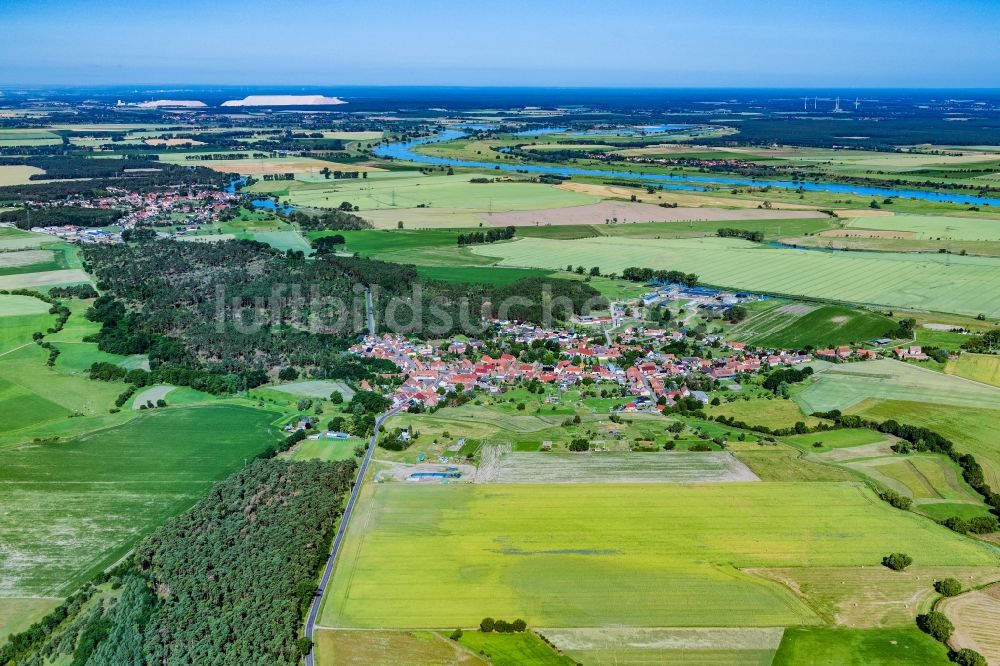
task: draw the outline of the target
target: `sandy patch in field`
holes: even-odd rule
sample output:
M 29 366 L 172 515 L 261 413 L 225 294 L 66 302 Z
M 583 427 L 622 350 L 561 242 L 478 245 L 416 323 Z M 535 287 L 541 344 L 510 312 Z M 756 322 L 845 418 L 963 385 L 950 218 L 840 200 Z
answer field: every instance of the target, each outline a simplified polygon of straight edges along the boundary
M 166 399 L 164 398 L 177 387 L 169 385 L 163 385 L 161 386 L 155 386 L 147 389 L 138 394 L 134 399 L 133 404 L 133 409 L 138 410 L 149 401 L 155 405 L 159 399 Z
M 924 328 L 930 330 L 949 332 L 956 328 L 959 328 L 959 326 L 947 324 L 939 323 L 926 323 L 921 326 Z
M 784 314 L 797 315 L 801 316 L 809 313 L 818 308 L 812 305 L 799 303 L 797 304 L 790 304 L 782 306 L 776 309 L 776 311 Z
M 837 324 L 841 324 L 846 323 L 849 319 L 849 317 L 845 316 L 835 316 L 837 317 L 833 317 L 830 321 L 833 323 Z
M 764 199 L 740 198 L 730 198 L 704 194 L 679 191 L 663 191 L 653 195 L 647 194 L 644 188 L 573 182 L 565 182 L 555 186 L 556 188 L 608 198 L 627 198 L 635 194 L 640 202 L 656 203 L 663 202 L 676 203 L 682 206 L 696 207 L 701 206 L 720 206 L 734 208 L 756 209 L 763 203 Z M 816 206 L 788 203 L 772 202 L 773 209 L 795 210 L 818 211 Z
M 158 146 L 164 146 L 168 147 L 186 145 L 195 146 L 206 145 L 204 142 L 189 138 L 172 138 L 168 139 L 158 138 L 149 138 L 144 141 L 145 145 Z
M 89 276 L 81 269 L 66 269 L 60 270 L 0 276 L 0 289 L 13 289 L 49 285 L 81 283 L 89 282 Z
M 915 232 L 907 231 L 885 230 L 849 229 L 835 229 L 819 232 L 817 235 L 825 237 L 848 238 L 869 238 L 907 240 L 916 240 L 917 236 Z
M 360 165 L 352 165 L 327 162 L 321 160 L 304 159 L 300 160 L 275 161 L 241 160 L 201 161 L 189 163 L 194 166 L 204 166 L 214 170 L 226 173 L 232 172 L 253 175 L 293 173 L 320 173 L 324 167 L 331 170 L 367 172 L 382 171 L 382 169 Z
M 553 628 L 539 629 L 540 633 L 564 650 L 667 649 L 689 650 L 702 649 L 771 650 L 776 649 L 782 638 L 784 629 L 780 627 L 754 628 L 701 628 L 695 627 L 679 628 L 613 627 L 603 628 Z
M 756 209 L 688 208 L 665 208 L 651 204 L 604 201 L 598 203 L 572 207 L 480 214 L 481 219 L 494 226 L 583 225 L 605 224 L 606 220 L 617 218 L 618 224 L 637 222 L 655 222 L 778 219 L 825 218 L 823 213 L 808 211 L 797 212 Z
M 834 211 L 839 217 L 844 218 L 875 217 L 891 217 L 895 214 L 889 210 L 867 209 L 834 209 Z
M 54 257 L 52 251 L 46 250 L 23 250 L 11 252 L 0 252 L 0 268 L 8 268 L 25 266 L 45 262 L 50 260 Z

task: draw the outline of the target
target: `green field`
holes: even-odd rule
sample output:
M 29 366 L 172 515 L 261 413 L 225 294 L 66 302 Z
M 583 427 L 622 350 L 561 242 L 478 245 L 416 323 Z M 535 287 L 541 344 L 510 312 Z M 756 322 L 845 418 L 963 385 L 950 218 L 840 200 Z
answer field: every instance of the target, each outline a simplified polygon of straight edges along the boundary
M 213 405 L 143 412 L 125 423 L 121 417 L 115 426 L 72 439 L 51 443 L 29 443 L 3 449 L 0 473 L 0 541 L 0 596 L 64 595 L 119 558 L 139 538 L 201 497 L 214 481 L 220 480 L 277 439 L 270 425 L 276 414 L 237 405 Z
M 42 597 L 7 598 L 0 597 L 0 646 L 4 643 L 8 635 L 24 631 L 33 623 L 40 619 L 60 603 L 62 599 Z
M 869 398 L 884 400 L 923 401 L 946 405 L 1000 409 L 1000 389 L 987 386 L 891 359 L 882 359 L 869 362 L 827 365 L 816 371 L 816 381 L 793 397 L 805 413 L 823 412 L 835 409 L 846 410 Z
M 803 414 L 796 402 L 775 397 L 776 398 L 757 398 L 724 403 L 709 409 L 709 413 L 712 418 L 719 415 L 731 417 L 751 425 L 764 426 L 772 428 L 783 428 L 792 426 L 799 420 L 811 427 L 821 423 L 819 419 Z
M 1000 387 L 1000 356 L 982 354 L 962 353 L 956 361 L 948 360 L 945 369 L 945 373 Z
M 271 232 L 257 232 L 252 234 L 252 238 L 260 242 L 266 243 L 279 250 L 284 251 L 291 250 L 302 251 L 309 255 L 312 248 L 302 235 L 295 231 L 275 231 Z
M 915 215 L 904 214 L 884 217 L 867 217 L 851 219 L 847 226 L 851 229 L 863 229 L 910 232 L 919 240 L 953 240 L 976 241 L 1000 241 L 1000 220 L 994 219 Z
M 853 411 L 865 417 L 880 420 L 894 419 L 902 423 L 927 427 L 952 440 L 958 451 L 972 453 L 983 468 L 986 479 L 994 490 L 1000 489 L 1000 450 L 997 446 L 996 434 L 1000 428 L 1000 410 L 971 407 L 962 407 L 925 401 L 875 400 L 862 403 Z
M 894 629 L 855 629 L 816 627 L 794 627 L 787 630 L 773 661 L 773 666 L 916 666 L 946 665 L 950 663 L 947 647 L 914 627 Z
M 303 397 L 312 398 L 328 399 L 335 390 L 340 393 L 347 402 L 354 396 L 354 391 L 343 382 L 326 380 L 303 380 L 296 382 L 260 387 L 260 391 L 266 389 Z
M 922 564 L 996 565 L 1000 561 L 994 551 L 918 516 L 893 509 L 857 484 L 736 483 L 720 484 L 411 485 L 386 483 L 366 490 L 322 610 L 321 623 L 326 626 L 381 627 L 446 627 L 466 625 L 484 616 L 521 617 L 534 626 L 771 626 L 815 623 L 815 616 L 786 590 L 741 572 L 738 568 L 782 566 L 876 566 L 884 552 L 905 551 Z
M 754 308 L 748 318 L 730 329 L 727 338 L 760 346 L 774 348 L 795 349 L 810 346 L 820 348 L 852 343 L 861 343 L 885 336 L 897 327 L 890 318 L 874 313 L 842 306 L 806 304 L 792 304 L 766 301 Z
M 449 211 L 464 209 L 478 212 L 539 209 L 581 205 L 598 201 L 597 197 L 563 190 L 551 185 L 522 182 L 506 182 L 486 184 L 469 183 L 471 177 L 491 177 L 495 174 L 422 175 L 417 172 L 376 172 L 363 179 L 316 182 L 287 181 L 275 182 L 260 181 L 250 188 L 252 192 L 275 192 L 294 206 L 334 208 L 347 200 L 364 211 L 418 209 L 442 209 Z
M 872 252 L 832 252 L 764 247 L 740 240 L 713 238 L 667 240 L 663 239 L 589 238 L 561 241 L 538 238 L 525 238 L 511 242 L 471 248 L 473 253 L 502 258 L 501 265 L 557 269 L 569 264 L 601 267 L 602 273 L 619 272 L 629 266 L 675 269 L 698 274 L 704 283 L 748 290 L 851 302 L 999 317 L 1000 310 L 1000 260 L 988 257 Z
M 439 280 L 447 282 L 504 285 L 528 278 L 543 277 L 553 274 L 549 270 L 529 269 L 516 269 L 497 267 L 459 266 L 418 266 L 417 273 L 422 278 L 432 280 Z
M 979 495 L 962 480 L 961 471 L 956 463 L 940 455 L 928 454 L 920 455 L 874 457 L 842 463 L 874 479 L 883 485 L 911 498 L 921 510 L 926 503 L 946 501 L 968 503 L 979 508 L 980 513 L 986 510 Z
M 458 642 L 475 653 L 485 656 L 493 666 L 573 666 L 576 662 L 568 657 L 559 655 L 536 635 L 530 632 L 509 634 L 487 633 L 471 631 L 463 634 Z
M 355 457 L 354 451 L 358 447 L 364 447 L 367 443 L 367 439 L 351 437 L 347 439 L 333 439 L 305 440 L 296 445 L 291 457 L 296 460 L 314 460 L 335 461 L 351 459 Z

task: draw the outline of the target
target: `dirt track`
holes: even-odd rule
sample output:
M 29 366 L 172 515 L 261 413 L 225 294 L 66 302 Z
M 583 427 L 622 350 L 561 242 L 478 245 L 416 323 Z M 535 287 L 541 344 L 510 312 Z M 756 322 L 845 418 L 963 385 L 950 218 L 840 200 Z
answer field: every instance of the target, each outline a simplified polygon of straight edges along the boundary
M 759 209 L 689 208 L 666 208 L 651 204 L 604 201 L 595 204 L 549 209 L 505 212 L 480 215 L 486 222 L 493 226 L 602 225 L 608 220 L 617 219 L 617 223 L 708 221 L 825 218 L 824 214 L 817 211 L 795 211 Z

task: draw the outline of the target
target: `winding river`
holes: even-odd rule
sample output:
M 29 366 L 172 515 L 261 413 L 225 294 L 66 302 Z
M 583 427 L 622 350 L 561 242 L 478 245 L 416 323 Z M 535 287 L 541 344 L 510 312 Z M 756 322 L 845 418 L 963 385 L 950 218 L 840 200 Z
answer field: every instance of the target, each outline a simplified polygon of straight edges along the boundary
M 936 202 L 955 203 L 966 205 L 1000 206 L 1000 198 L 979 196 L 955 192 L 944 192 L 929 190 L 899 189 L 830 183 L 778 180 L 761 180 L 735 177 L 674 175 L 542 165 L 520 165 L 450 159 L 422 154 L 413 150 L 417 146 L 462 138 L 468 134 L 458 130 L 446 130 L 434 136 L 406 142 L 389 143 L 378 146 L 374 151 L 377 156 L 433 165 L 465 167 L 513 172 L 547 174 L 563 176 L 590 176 L 648 182 L 670 190 L 707 191 L 709 185 L 773 187 L 869 196 L 877 198 L 900 197 Z

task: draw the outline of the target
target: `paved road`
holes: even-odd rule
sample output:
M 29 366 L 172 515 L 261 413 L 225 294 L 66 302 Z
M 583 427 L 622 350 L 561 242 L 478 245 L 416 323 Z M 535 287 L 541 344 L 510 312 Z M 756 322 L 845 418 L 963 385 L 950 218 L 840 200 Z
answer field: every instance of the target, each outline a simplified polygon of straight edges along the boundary
M 369 335 L 374 336 L 376 335 L 375 321 L 371 290 L 367 288 L 365 289 L 367 322 Z
M 368 448 L 360 466 L 357 478 L 336 534 L 324 572 L 311 606 L 305 628 L 305 635 L 311 639 L 314 638 L 315 623 L 320 609 L 322 598 L 335 567 L 336 559 L 343 540 L 368 467 L 376 447 L 377 436 L 384 421 L 399 412 L 401 408 L 396 407 L 377 418 L 374 432 L 370 440 Z M 305 658 L 305 666 L 314 666 L 314 649 Z

